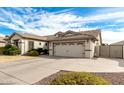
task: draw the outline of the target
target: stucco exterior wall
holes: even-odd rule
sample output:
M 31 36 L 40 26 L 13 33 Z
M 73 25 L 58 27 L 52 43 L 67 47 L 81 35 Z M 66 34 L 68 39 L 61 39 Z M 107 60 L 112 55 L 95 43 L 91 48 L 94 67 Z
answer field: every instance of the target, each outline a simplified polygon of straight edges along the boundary
M 93 58 L 95 53 L 95 46 L 96 46 L 94 41 L 90 40 L 90 50 L 91 48 L 90 54 L 90 58 Z
M 22 54 L 28 53 L 27 52 L 29 49 L 29 41 L 33 41 L 34 43 L 34 49 L 40 48 L 47 49 L 46 42 L 33 40 L 21 39 L 23 43 L 22 44 L 22 49 L 21 47 Z
M 94 56 L 95 43 L 91 40 L 86 40 L 85 43 L 85 58 L 93 58 Z
M 53 54 L 53 50 L 54 46 L 53 48 L 53 42 L 49 42 L 49 55 L 52 56 Z
M 98 41 L 95 41 L 95 44 L 98 46 L 102 45 L 101 44 L 100 39 L 100 35 L 97 36 Z
M 47 47 L 46 46 L 46 42 L 38 41 L 34 41 L 34 47 L 35 49 L 39 48 L 43 48 L 46 49 Z M 29 41 L 30 41 L 30 40 L 29 39 Z M 40 45 L 40 43 L 41 43 L 41 44 Z
M 100 51 L 100 46 L 95 46 L 94 56 L 97 57 L 99 57 L 100 52 L 99 49 Z

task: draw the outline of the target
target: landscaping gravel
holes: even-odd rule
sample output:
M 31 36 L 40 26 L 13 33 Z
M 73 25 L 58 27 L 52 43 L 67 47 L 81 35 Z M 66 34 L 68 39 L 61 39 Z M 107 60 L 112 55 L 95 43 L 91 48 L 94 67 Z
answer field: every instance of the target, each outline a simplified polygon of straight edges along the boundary
M 124 85 L 124 72 L 118 73 L 103 73 L 99 72 L 95 73 L 95 72 L 91 74 L 93 74 L 97 76 L 103 77 L 105 79 L 110 82 L 114 85 Z M 61 74 L 65 73 L 66 72 L 70 72 L 68 71 L 60 71 L 47 77 L 33 84 L 34 85 L 49 85 L 49 82 L 53 80 L 55 78 Z

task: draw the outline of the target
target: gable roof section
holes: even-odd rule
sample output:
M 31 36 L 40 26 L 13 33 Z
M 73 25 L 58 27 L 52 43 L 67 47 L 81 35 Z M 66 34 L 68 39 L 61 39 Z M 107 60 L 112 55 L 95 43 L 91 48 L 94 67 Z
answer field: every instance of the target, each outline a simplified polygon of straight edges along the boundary
M 101 33 L 101 29 L 97 29 L 95 30 L 90 30 L 84 31 L 80 31 L 80 33 L 85 34 L 91 35 L 95 37 L 95 38 L 99 40 L 98 36 L 100 36 L 100 41 L 102 45 L 102 38 Z
M 101 30 L 99 29 L 95 29 L 97 30 L 92 30 L 84 31 L 80 31 L 81 34 L 86 34 L 91 35 L 97 38 L 100 33 L 101 36 Z
M 20 37 L 28 39 L 39 40 L 43 41 L 47 40 L 47 38 L 43 36 L 40 36 L 28 33 L 22 32 L 17 32 L 13 33 L 10 37 L 11 39 L 15 34 L 20 36 Z
M 54 35 L 55 36 L 49 36 L 48 35 L 48 40 L 61 40 L 74 39 L 90 39 L 99 40 L 98 35 L 100 35 L 100 39 L 101 37 L 101 32 L 98 28 L 97 30 L 93 30 L 85 31 L 76 32 L 69 30 L 68 31 L 59 33 L 59 32 Z M 56 37 L 56 34 L 61 34 L 61 36 L 60 37 Z M 68 36 L 68 34 L 73 34 L 70 36 Z M 49 37 L 50 37 L 52 38 L 49 39 Z M 101 38 L 100 40 L 101 42 Z M 67 35 L 67 36 L 66 37 L 66 35 Z

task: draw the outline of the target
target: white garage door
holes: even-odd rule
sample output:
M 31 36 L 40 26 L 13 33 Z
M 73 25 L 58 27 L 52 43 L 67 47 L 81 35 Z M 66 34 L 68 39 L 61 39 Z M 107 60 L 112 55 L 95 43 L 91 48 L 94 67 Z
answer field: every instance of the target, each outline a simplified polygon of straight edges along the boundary
M 84 57 L 84 44 L 82 43 L 55 43 L 54 46 L 54 54 L 55 56 L 59 56 L 72 57 Z

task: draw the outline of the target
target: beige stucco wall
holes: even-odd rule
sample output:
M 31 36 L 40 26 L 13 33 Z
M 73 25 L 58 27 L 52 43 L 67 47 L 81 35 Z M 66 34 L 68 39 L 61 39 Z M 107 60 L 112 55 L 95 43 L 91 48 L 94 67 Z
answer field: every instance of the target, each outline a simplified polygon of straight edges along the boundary
M 91 48 L 90 54 L 90 58 L 93 58 L 95 53 L 95 46 L 96 46 L 94 41 L 90 40 L 90 50 Z
M 45 44 L 46 44 L 46 42 L 40 41 L 34 41 L 34 47 L 35 49 L 39 48 L 43 48 L 46 49 L 47 48 Z M 42 45 L 39 44 L 40 42 L 41 44 Z
M 95 44 L 92 40 L 86 40 L 85 43 L 85 58 L 93 58 L 94 56 Z
M 100 35 L 97 36 L 98 41 L 95 41 L 95 44 L 98 46 L 102 45 L 101 44 L 100 39 Z
M 34 43 L 34 49 L 40 48 L 47 49 L 46 42 L 33 40 L 23 39 L 22 38 L 22 42 L 25 42 L 23 43 L 22 44 L 22 49 L 21 50 L 23 51 L 22 54 L 28 53 L 27 52 L 29 49 L 29 41 L 33 41 Z M 42 45 L 39 44 L 40 42 L 41 44 Z
M 94 56 L 97 57 L 99 57 L 100 52 L 99 54 L 100 50 L 99 52 L 100 48 L 100 46 L 95 46 Z
M 49 55 L 52 56 L 53 54 L 53 42 L 49 42 Z

